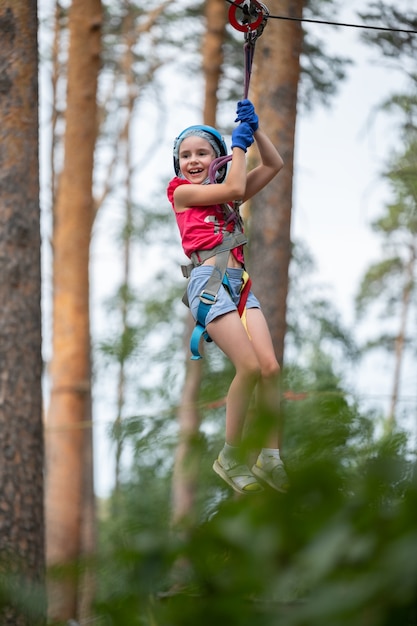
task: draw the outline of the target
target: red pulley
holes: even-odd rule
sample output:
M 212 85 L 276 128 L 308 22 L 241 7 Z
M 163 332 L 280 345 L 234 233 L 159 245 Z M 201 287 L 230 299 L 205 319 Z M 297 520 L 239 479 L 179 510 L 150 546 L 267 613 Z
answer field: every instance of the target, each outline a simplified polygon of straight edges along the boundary
M 264 18 L 263 6 L 255 0 L 236 0 L 230 7 L 228 16 L 230 24 L 237 30 L 243 32 L 256 31 L 261 24 Z M 238 10 L 240 14 L 240 22 L 236 16 Z M 245 7 L 239 7 L 242 3 Z M 249 11 L 255 7 L 255 11 Z M 250 5 L 250 9 L 247 8 L 248 4 Z

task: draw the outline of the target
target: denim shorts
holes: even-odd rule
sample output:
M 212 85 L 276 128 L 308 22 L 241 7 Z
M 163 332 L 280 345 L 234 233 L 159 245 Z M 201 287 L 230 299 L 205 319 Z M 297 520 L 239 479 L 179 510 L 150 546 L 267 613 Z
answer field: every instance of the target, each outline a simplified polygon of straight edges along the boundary
M 206 318 L 206 325 L 218 317 L 226 313 L 237 310 L 240 297 L 240 292 L 242 285 L 242 281 L 243 269 L 237 268 L 228 268 L 227 271 L 230 287 L 230 293 L 222 285 L 219 290 L 217 300 L 210 308 Z M 187 290 L 190 309 L 194 319 L 197 319 L 197 312 L 200 301 L 199 297 L 206 285 L 213 270 L 212 266 L 205 265 L 201 265 L 192 270 Z M 250 290 L 245 308 L 261 308 L 258 300 Z

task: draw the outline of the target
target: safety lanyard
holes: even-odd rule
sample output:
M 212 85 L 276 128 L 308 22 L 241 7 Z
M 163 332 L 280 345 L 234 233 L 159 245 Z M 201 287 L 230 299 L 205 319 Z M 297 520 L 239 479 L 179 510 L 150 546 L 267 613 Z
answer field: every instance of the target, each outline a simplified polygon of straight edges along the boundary
M 269 11 L 265 5 L 255 0 L 237 0 L 230 6 L 228 15 L 230 24 L 237 30 L 245 33 L 244 50 L 244 99 L 248 98 L 256 41 L 263 31 L 267 22 Z M 216 183 L 216 174 L 221 167 L 226 165 L 231 159 L 233 155 L 227 155 L 213 160 L 210 165 L 209 172 L 210 183 Z

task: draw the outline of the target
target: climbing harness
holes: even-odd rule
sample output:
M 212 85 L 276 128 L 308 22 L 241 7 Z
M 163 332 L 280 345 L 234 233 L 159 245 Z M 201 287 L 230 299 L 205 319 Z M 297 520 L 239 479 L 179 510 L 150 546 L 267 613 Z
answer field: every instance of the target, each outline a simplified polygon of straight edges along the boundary
M 227 271 L 227 266 L 230 250 L 236 247 L 247 243 L 247 239 L 243 232 L 236 231 L 225 236 L 221 244 L 210 250 L 202 250 L 192 254 L 192 263 L 182 267 L 183 275 L 188 278 L 191 274 L 192 269 L 201 265 L 209 258 L 215 257 L 215 264 L 213 267 L 212 272 L 204 288 L 199 296 L 199 303 L 196 318 L 196 324 L 191 335 L 190 342 L 191 360 L 197 360 L 202 358 L 199 351 L 199 345 L 201 337 L 209 343 L 211 340 L 206 329 L 206 319 L 212 305 L 217 302 L 219 290 L 223 286 L 226 290 L 230 292 L 230 286 Z M 242 280 L 242 286 L 238 308 L 238 312 L 242 318 L 250 288 L 250 279 L 246 272 L 244 272 L 244 280 Z M 184 303 L 189 306 L 187 295 L 185 292 L 183 299 Z
M 239 210 L 239 202 L 232 205 L 222 205 L 223 210 L 227 213 L 224 226 L 222 243 L 210 250 L 195 251 L 191 256 L 191 264 L 181 266 L 184 277 L 189 278 L 191 274 L 192 269 L 201 265 L 209 258 L 215 257 L 215 264 L 206 286 L 199 296 L 200 302 L 198 307 L 196 324 L 190 339 L 191 360 L 197 360 L 202 358 L 199 351 L 199 344 L 202 337 L 207 341 L 211 341 L 206 329 L 206 319 L 212 305 L 217 301 L 219 291 L 222 286 L 230 292 L 230 287 L 227 272 L 227 266 L 230 250 L 247 243 L 247 239 L 243 232 L 243 226 Z M 256 0 L 238 0 L 229 8 L 229 20 L 232 26 L 238 30 L 245 33 L 244 56 L 245 75 L 244 80 L 244 99 L 248 96 L 256 40 L 262 33 L 265 27 L 269 13 L 267 7 Z M 232 155 L 223 154 L 223 149 L 220 155 L 211 162 L 209 169 L 209 182 L 213 184 L 222 181 L 225 177 L 227 163 L 231 160 Z M 246 304 L 251 286 L 251 279 L 244 268 L 242 279 L 242 285 L 237 310 L 246 329 Z M 179 168 L 176 150 L 177 143 L 174 147 L 174 167 L 177 174 Z M 234 232 L 227 231 L 227 226 L 234 222 Z M 183 301 L 189 307 L 187 294 L 184 294 Z

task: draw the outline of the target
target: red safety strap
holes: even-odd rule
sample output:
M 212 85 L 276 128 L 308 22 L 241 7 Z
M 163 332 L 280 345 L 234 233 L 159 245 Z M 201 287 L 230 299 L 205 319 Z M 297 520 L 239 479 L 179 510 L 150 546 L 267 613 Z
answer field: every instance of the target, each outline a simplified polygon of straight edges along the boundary
M 252 284 L 250 277 L 248 277 L 248 279 L 245 284 L 242 290 L 240 295 L 240 299 L 238 307 L 238 312 L 241 318 L 245 309 L 248 297 Z

